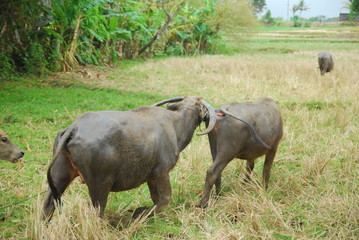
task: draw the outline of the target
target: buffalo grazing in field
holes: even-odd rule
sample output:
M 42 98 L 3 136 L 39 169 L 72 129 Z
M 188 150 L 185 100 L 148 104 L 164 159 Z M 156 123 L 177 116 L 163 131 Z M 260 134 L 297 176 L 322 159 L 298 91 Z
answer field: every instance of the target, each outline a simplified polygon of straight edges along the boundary
M 275 102 L 268 98 L 262 98 L 255 102 L 247 102 L 237 103 L 239 102 L 225 104 L 216 110 L 216 122 L 213 128 L 209 128 L 201 134 L 208 134 L 213 163 L 207 171 L 203 196 L 199 204 L 202 208 L 207 205 L 213 185 L 215 184 L 217 195 L 220 191 L 221 179 L 221 173 L 230 161 L 236 158 L 247 160 L 245 181 L 249 181 L 251 172 L 254 167 L 254 160 L 260 156 L 265 155 L 265 159 L 263 173 L 263 183 L 267 189 L 270 176 L 270 172 L 277 149 L 283 133 L 282 126 L 282 120 L 280 112 Z
M 0 159 L 9 161 L 13 163 L 14 163 L 18 162 L 19 159 L 24 156 L 24 152 L 14 144 L 10 141 L 6 134 L 0 129 Z
M 328 72 L 329 72 L 333 69 L 334 65 L 333 57 L 332 57 L 331 53 L 327 52 L 320 52 L 318 58 L 319 70 L 320 68 L 321 75 L 323 75 Z
M 165 100 L 151 106 L 142 107 L 128 111 L 111 111 L 87 112 L 78 117 L 73 124 L 58 134 L 55 140 L 53 150 L 54 158 L 48 169 L 47 175 L 49 186 L 43 207 L 43 219 L 51 220 L 55 207 L 54 201 L 60 203 L 61 196 L 69 184 L 78 176 L 87 184 L 93 206 L 100 207 L 100 216 L 103 216 L 107 201 L 109 192 L 115 192 L 133 189 L 146 182 L 150 191 L 151 198 L 155 206 L 154 212 L 157 212 L 171 200 L 171 189 L 169 173 L 178 160 L 180 153 L 189 143 L 197 126 L 202 122 L 204 117 L 209 115 L 213 121 L 208 121 L 211 127 L 214 123 L 215 113 L 203 99 L 193 96 L 186 97 L 178 97 Z M 168 102 L 170 110 L 158 107 Z M 140 214 L 147 208 L 138 208 L 134 213 Z

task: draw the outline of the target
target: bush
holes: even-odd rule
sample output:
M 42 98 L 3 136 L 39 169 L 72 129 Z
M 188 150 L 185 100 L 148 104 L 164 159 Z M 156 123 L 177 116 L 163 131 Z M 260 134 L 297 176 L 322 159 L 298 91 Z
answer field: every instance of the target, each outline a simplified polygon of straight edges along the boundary
M 293 19 L 294 24 L 293 27 L 301 27 L 302 26 L 302 22 L 299 21 L 299 17 L 298 16 L 294 16 Z
M 25 70 L 26 72 L 31 74 L 42 75 L 44 72 L 47 66 L 47 61 L 45 57 L 45 51 L 40 43 L 36 42 L 30 42 L 30 44 L 28 48 L 23 51 L 24 53 L 24 58 L 23 56 Z
M 304 25 L 304 27 L 309 27 L 307 28 L 311 27 L 311 23 L 309 22 L 305 22 Z
M 233 33 L 244 32 L 244 27 L 250 26 L 257 22 L 254 17 L 248 0 L 234 1 L 201 0 L 181 1 L 176 0 L 162 1 L 127 1 L 105 0 L 94 1 L 88 0 L 67 1 L 59 0 L 46 1 L 34 0 L 23 1 L 14 0 L 5 2 L 1 8 L 5 10 L 0 13 L 0 28 L 6 31 L 1 35 L 5 37 L 0 46 L 1 57 L 0 66 L 3 75 L 16 71 L 22 73 L 43 74 L 46 69 L 54 71 L 62 70 L 66 71 L 76 68 L 79 64 L 83 65 L 92 64 L 99 65 L 104 64 L 108 65 L 122 59 L 142 56 L 147 57 L 157 55 L 212 53 L 217 51 L 221 35 L 219 31 Z M 271 17 L 269 23 L 274 22 Z
M 3 80 L 11 78 L 15 71 L 14 67 L 14 63 L 10 57 L 4 52 L 1 52 L 0 50 L 0 80 Z
M 267 24 L 265 25 L 270 25 L 270 26 L 274 24 L 275 22 L 273 18 L 271 16 L 271 12 L 272 11 L 268 10 L 267 11 L 262 18 L 263 23 Z

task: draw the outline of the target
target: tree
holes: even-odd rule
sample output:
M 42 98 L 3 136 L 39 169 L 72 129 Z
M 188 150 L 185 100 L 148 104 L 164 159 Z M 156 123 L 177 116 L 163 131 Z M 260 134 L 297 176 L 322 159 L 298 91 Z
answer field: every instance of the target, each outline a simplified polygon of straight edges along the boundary
M 138 55 L 140 55 L 145 52 L 145 50 L 151 46 L 159 37 L 162 34 L 167 30 L 168 26 L 170 23 L 181 9 L 185 2 L 183 1 L 176 5 L 176 9 L 172 16 L 170 14 L 167 10 L 164 10 L 167 16 L 167 20 L 148 42 L 143 46 L 141 48 L 138 53 Z
M 274 24 L 274 20 L 271 15 L 271 10 L 270 12 L 269 8 L 262 18 L 262 20 L 265 24 L 269 25 L 273 25 Z
M 293 5 L 293 14 L 294 16 L 295 12 L 294 10 L 299 11 L 299 20 L 301 16 L 301 14 L 304 10 L 305 11 L 306 11 L 310 9 L 308 5 L 307 6 L 304 0 L 300 0 L 298 4 Z
M 350 10 L 350 8 L 352 0 L 347 0 L 349 1 L 344 1 L 343 0 L 341 9 L 345 9 Z
M 350 19 L 354 20 L 355 19 L 359 16 L 359 0 L 351 0 L 350 3 L 351 1 L 350 6 Z
M 294 17 L 295 15 L 295 14 L 298 10 L 298 6 L 297 5 L 293 5 L 292 9 L 293 15 Z
M 265 0 L 252 0 L 251 4 L 254 9 L 254 12 L 258 15 L 263 11 L 266 6 L 266 4 Z
M 241 34 L 245 33 L 245 27 L 256 25 L 258 22 L 254 15 L 250 0 L 158 0 L 151 1 L 145 0 L 132 1 L 106 0 L 25 0 L 0 0 L 0 65 L 0 79 L 6 79 L 16 73 L 24 73 L 41 74 L 47 70 L 57 71 L 62 70 L 66 71 L 76 69 L 77 65 L 100 64 L 108 65 L 123 59 L 138 57 L 141 53 L 144 57 L 160 54 L 191 54 L 216 52 L 221 39 L 220 31 L 228 34 Z

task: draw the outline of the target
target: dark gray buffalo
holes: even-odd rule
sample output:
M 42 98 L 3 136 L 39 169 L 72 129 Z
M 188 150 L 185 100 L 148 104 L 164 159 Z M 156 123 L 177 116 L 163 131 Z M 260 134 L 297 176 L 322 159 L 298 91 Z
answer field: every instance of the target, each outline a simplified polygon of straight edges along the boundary
M 207 171 L 205 186 L 203 196 L 199 204 L 200 208 L 207 205 L 213 185 L 215 184 L 217 195 L 220 191 L 221 179 L 221 173 L 230 161 L 236 158 L 247 160 L 246 173 L 245 181 L 250 181 L 250 174 L 254 167 L 254 160 L 260 156 L 265 155 L 265 160 L 263 172 L 263 181 L 267 189 L 270 175 L 270 172 L 277 149 L 279 143 L 282 136 L 282 122 L 281 115 L 275 102 L 268 98 L 263 98 L 255 102 L 231 103 L 225 104 L 216 110 L 216 122 L 212 130 L 210 126 L 202 134 L 208 134 L 213 162 L 212 166 Z
M 13 163 L 16 163 L 20 158 L 24 156 L 24 152 L 14 144 L 10 141 L 6 134 L 0 129 L 0 159 L 9 161 Z
M 107 201 L 109 192 L 115 192 L 129 190 L 137 187 L 146 182 L 149 188 L 151 197 L 154 203 L 156 213 L 171 200 L 171 190 L 169 172 L 175 165 L 179 157 L 180 152 L 188 145 L 196 128 L 206 116 L 210 115 L 213 120 L 209 125 L 214 125 L 215 113 L 205 101 L 198 97 L 190 96 L 167 99 L 152 106 L 142 107 L 128 111 L 112 111 L 88 112 L 78 117 L 73 124 L 58 134 L 55 140 L 53 151 L 54 155 L 53 160 L 48 169 L 47 175 L 49 186 L 43 207 L 43 218 L 50 220 L 55 208 L 54 202 L 60 203 L 61 196 L 69 184 L 78 176 L 87 184 L 93 206 L 100 207 L 100 216 L 103 216 Z M 169 107 L 172 111 L 157 107 L 170 102 Z M 146 208 L 138 208 L 142 211 Z
M 318 58 L 319 70 L 320 68 L 321 75 L 323 75 L 327 72 L 329 72 L 333 69 L 334 65 L 333 57 L 332 57 L 331 53 L 327 52 L 320 52 Z

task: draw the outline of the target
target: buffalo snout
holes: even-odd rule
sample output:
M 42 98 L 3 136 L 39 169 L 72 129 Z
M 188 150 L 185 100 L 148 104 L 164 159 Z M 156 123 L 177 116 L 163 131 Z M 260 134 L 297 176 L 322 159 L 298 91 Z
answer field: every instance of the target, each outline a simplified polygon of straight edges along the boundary
M 17 161 L 24 156 L 24 152 L 9 140 L 9 139 L 4 132 L 0 130 L 0 159 L 9 161 L 13 163 L 19 162 Z

